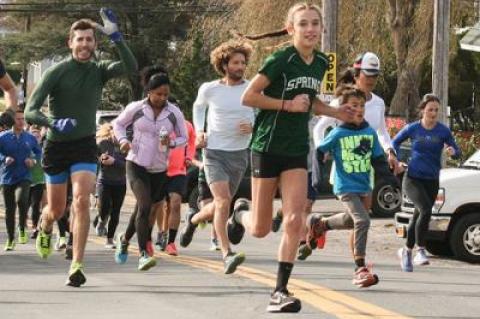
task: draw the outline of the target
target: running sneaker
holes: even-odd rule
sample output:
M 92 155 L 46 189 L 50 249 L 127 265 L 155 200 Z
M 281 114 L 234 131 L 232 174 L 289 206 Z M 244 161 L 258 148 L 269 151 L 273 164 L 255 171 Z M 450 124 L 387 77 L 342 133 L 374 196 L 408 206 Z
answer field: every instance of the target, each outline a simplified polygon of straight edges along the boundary
M 107 230 L 104 223 L 103 222 L 99 220 L 97 224 L 95 229 L 96 231 L 96 235 L 100 237 L 106 236 L 107 234 Z
M 99 215 L 97 214 L 92 222 L 93 227 L 96 228 L 98 224 L 99 219 Z
M 269 304 L 267 308 L 267 312 L 278 313 L 298 313 L 301 309 L 301 301 L 297 298 L 293 297 L 293 294 L 291 294 L 287 291 L 277 291 L 272 293 Z
M 21 244 L 26 244 L 28 241 L 28 237 L 26 231 L 24 230 L 19 229 L 18 239 L 18 243 Z
M 399 258 L 402 271 L 407 272 L 413 272 L 412 255 L 412 251 L 404 247 L 405 248 L 400 248 L 397 253 L 397 255 Z
M 218 239 L 216 238 L 212 238 L 211 240 L 211 244 L 209 250 L 212 251 L 219 251 L 220 249 L 219 242 L 218 244 Z
M 426 254 L 425 248 L 418 248 L 418 249 L 413 261 L 414 265 L 422 266 L 423 265 L 429 265 L 430 263 L 428 258 Z
M 235 272 L 238 266 L 244 262 L 245 260 L 245 254 L 242 252 L 239 253 L 229 252 L 225 258 L 224 259 L 224 273 L 227 274 L 231 274 Z
M 158 250 L 163 251 L 165 251 L 168 241 L 168 233 L 164 232 L 160 232 L 162 233 L 158 233 L 157 238 L 156 244 L 155 244 Z
M 113 239 L 114 238 L 107 238 L 105 246 L 106 249 L 115 249 L 116 247 L 115 243 Z
M 82 263 L 76 262 L 72 262 L 70 268 L 69 272 L 69 276 L 65 284 L 68 286 L 76 287 L 80 287 L 82 285 L 86 283 L 86 278 L 83 269 L 84 268 Z
M 175 243 L 171 243 L 167 245 L 165 250 L 167 254 L 173 256 L 177 256 L 178 254 L 178 253 Z
M 271 231 L 275 233 L 279 230 L 283 221 L 283 214 L 281 209 L 278 209 L 275 216 L 272 220 L 272 224 Z
M 155 257 L 148 255 L 147 251 L 142 251 L 140 256 L 138 266 L 138 270 L 142 271 L 146 271 L 155 266 L 156 265 L 156 261 Z
M 307 243 L 303 243 L 299 245 L 299 247 L 297 255 L 297 259 L 302 261 L 307 259 L 312 253 L 312 249 Z
M 41 258 L 46 259 L 50 255 L 52 251 L 51 244 L 51 234 L 47 234 L 42 230 L 40 230 L 38 235 L 36 239 L 36 247 L 37 253 Z
M 372 267 L 371 265 L 368 267 L 361 267 L 355 271 L 355 272 L 353 276 L 352 283 L 353 284 L 360 288 L 364 288 L 369 287 L 373 285 L 375 285 L 379 282 L 379 278 L 376 274 L 372 273 Z
M 38 231 L 39 233 L 38 229 L 34 229 L 32 233 L 31 234 L 30 238 L 32 239 L 36 239 L 38 235 Z
M 58 236 L 57 239 L 56 244 L 55 242 L 54 249 L 57 251 L 59 251 L 65 248 L 66 248 L 66 237 L 62 236 Z
M 129 243 L 123 240 L 123 234 L 118 234 L 117 237 L 117 244 L 115 254 L 115 260 L 117 264 L 123 264 L 127 261 L 128 257 L 128 251 Z
M 155 253 L 154 249 L 153 244 L 151 240 L 148 240 L 146 244 L 146 250 L 147 254 L 151 257 L 154 256 L 154 251 Z
M 311 214 L 307 220 L 308 233 L 307 234 L 307 244 L 313 249 L 317 248 L 317 243 L 321 238 L 326 236 L 327 229 L 326 223 L 322 218 L 320 214 L 313 213 L 315 214 Z M 325 242 L 325 239 L 322 239 L 323 243 Z
M 245 233 L 245 229 L 243 225 L 236 220 L 236 215 L 241 211 L 245 210 L 249 210 L 249 205 L 247 199 L 239 198 L 235 203 L 233 212 L 227 223 L 227 233 L 229 240 L 232 244 L 237 245 L 242 239 Z
M 73 258 L 73 246 L 67 244 L 65 250 L 65 259 L 68 260 L 72 260 Z
M 190 208 L 187 213 L 186 215 L 184 228 L 181 230 L 180 235 L 179 242 L 181 247 L 187 247 L 191 242 L 193 238 L 194 233 L 197 227 L 197 225 L 193 224 L 191 221 L 193 217 L 199 211 L 193 208 Z
M 15 247 L 15 241 L 13 240 L 7 240 L 6 244 L 5 242 L 4 250 L 7 251 L 13 251 Z

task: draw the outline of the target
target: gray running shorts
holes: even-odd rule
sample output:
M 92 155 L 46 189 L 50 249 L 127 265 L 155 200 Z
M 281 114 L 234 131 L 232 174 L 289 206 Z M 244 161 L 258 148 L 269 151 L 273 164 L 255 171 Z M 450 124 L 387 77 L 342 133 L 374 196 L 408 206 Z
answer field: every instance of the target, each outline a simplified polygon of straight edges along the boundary
M 205 149 L 204 156 L 204 167 L 207 183 L 210 185 L 215 182 L 225 181 L 229 183 L 231 196 L 234 196 L 245 174 L 248 164 L 249 151 L 248 149 L 236 151 L 229 151 Z

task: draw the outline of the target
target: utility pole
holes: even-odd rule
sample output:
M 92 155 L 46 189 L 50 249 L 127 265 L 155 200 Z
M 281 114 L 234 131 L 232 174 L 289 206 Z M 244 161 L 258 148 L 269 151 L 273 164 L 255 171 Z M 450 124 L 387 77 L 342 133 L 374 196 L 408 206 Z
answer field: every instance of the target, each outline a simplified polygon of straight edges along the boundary
M 448 100 L 448 82 L 449 60 L 448 61 L 449 43 L 450 15 L 450 0 L 434 0 L 434 13 L 433 48 L 432 71 L 432 83 L 433 93 L 439 97 L 441 101 L 441 108 L 439 114 L 439 120 L 448 126 L 447 112 Z
M 329 61 L 329 63 L 327 71 L 322 82 L 321 95 L 323 100 L 328 103 L 333 99 L 336 85 L 336 52 L 337 32 L 338 0 L 324 0 L 323 3 L 324 32 L 322 34 L 322 52 L 326 53 Z
M 324 27 L 324 31 L 322 35 L 322 52 L 329 52 L 336 53 L 337 32 L 338 0 L 323 0 L 323 11 Z
M 28 64 L 24 64 L 23 68 L 23 72 L 22 76 L 23 80 L 22 86 L 24 102 L 28 101 L 27 100 L 28 95 L 27 94 L 28 74 Z M 26 16 L 24 32 L 25 31 L 27 34 L 30 30 L 31 24 L 31 14 L 29 14 Z

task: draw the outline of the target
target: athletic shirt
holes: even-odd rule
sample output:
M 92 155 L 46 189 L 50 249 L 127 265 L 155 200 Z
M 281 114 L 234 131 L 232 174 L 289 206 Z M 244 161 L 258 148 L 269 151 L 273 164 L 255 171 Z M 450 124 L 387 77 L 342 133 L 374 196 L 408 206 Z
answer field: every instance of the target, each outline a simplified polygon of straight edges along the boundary
M 276 99 L 289 100 L 300 94 L 308 94 L 311 102 L 315 99 L 319 91 L 324 74 L 328 66 L 328 59 L 322 52 L 313 51 L 313 61 L 308 65 L 301 58 L 295 47 L 290 46 L 278 51 L 267 58 L 259 73 L 265 75 L 271 83 L 263 90 L 265 95 Z M 256 117 L 252 139 L 250 146 L 252 151 L 285 156 L 306 156 L 309 152 L 309 133 L 308 124 L 310 117 L 310 112 L 293 113 L 276 110 L 267 110 L 261 109 Z
M 383 151 L 379 143 L 377 133 L 368 125 L 367 121 L 363 123 L 357 127 L 351 124 L 347 124 L 334 128 L 322 142 L 318 146 L 321 151 L 325 153 L 328 152 L 332 155 L 336 166 L 335 173 L 335 181 L 333 190 L 336 195 L 348 193 L 367 193 L 371 192 L 370 174 L 371 170 L 371 159 L 384 155 Z
M 253 107 L 244 106 L 241 102 L 241 97 L 247 87 L 249 82 L 245 80 L 242 84 L 235 85 L 231 86 L 223 84 L 220 80 L 215 80 L 201 85 L 198 92 L 197 98 L 193 106 L 193 122 L 196 132 L 204 131 L 205 123 L 205 116 L 208 106 L 207 125 L 207 149 L 230 151 L 235 151 L 247 149 L 251 136 L 250 134 L 241 134 L 239 130 L 240 123 L 245 122 L 253 124 L 255 115 Z
M 136 59 L 123 41 L 116 44 L 121 61 L 99 61 L 92 60 L 82 63 L 77 61 L 71 56 L 48 69 L 39 82 L 29 100 L 25 110 L 25 118 L 28 122 L 43 126 L 50 127 L 54 119 L 67 118 L 77 119 L 77 125 L 70 133 L 62 133 L 49 129 L 47 135 L 47 139 L 53 141 L 71 141 L 94 135 L 96 130 L 95 116 L 97 109 L 100 105 L 103 86 L 109 79 L 123 75 L 130 75 L 135 73 L 137 69 Z M 48 95 L 49 101 L 49 113 L 48 117 L 41 112 L 41 108 Z
M 411 155 L 408 165 L 407 174 L 409 177 L 433 180 L 438 180 L 441 167 L 441 155 L 445 145 L 452 146 L 455 150 L 454 158 L 460 156 L 460 151 L 455 141 L 449 128 L 442 123 L 438 122 L 434 128 L 430 129 L 426 129 L 422 126 L 420 120 L 409 124 L 402 129 L 395 137 L 393 141 L 393 145 L 398 154 L 401 143 L 407 139 L 410 139 L 412 144 Z

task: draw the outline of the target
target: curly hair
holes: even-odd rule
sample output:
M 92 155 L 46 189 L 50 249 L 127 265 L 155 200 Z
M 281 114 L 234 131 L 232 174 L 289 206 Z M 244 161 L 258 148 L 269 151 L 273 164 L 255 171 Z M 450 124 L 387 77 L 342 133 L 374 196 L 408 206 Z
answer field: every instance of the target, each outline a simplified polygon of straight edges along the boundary
M 225 71 L 223 66 L 228 64 L 232 56 L 237 53 L 243 54 L 247 64 L 253 50 L 252 46 L 248 43 L 244 41 L 231 40 L 221 44 L 217 47 L 211 52 L 210 59 L 212 65 L 218 74 L 225 76 Z

